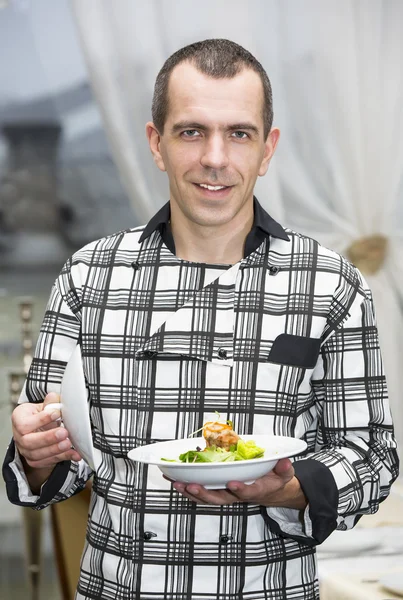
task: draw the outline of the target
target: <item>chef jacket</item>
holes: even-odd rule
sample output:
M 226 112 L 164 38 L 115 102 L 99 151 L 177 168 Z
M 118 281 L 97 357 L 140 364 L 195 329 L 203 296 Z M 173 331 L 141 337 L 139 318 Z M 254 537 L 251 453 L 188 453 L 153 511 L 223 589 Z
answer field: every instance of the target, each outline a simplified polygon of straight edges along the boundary
M 375 513 L 397 475 L 398 462 L 371 294 L 360 272 L 344 258 L 307 237 L 276 224 L 254 198 L 254 225 L 246 240 L 244 258 L 234 265 L 196 263 L 176 257 L 168 202 L 145 227 L 131 228 L 89 244 L 68 259 L 53 287 L 35 353 L 20 401 L 42 402 L 48 392 L 59 392 L 64 369 L 77 344 L 81 346 L 95 456 L 95 472 L 83 461 L 59 463 L 37 496 L 31 492 L 14 444 L 10 445 L 3 470 L 11 502 L 40 509 L 78 493 L 92 474 L 93 482 L 88 528 L 76 598 L 115 600 L 309 600 L 318 598 L 315 547 L 335 529 L 352 528 L 362 514 Z M 136 446 L 190 436 L 218 411 L 223 420 L 230 419 L 237 433 L 290 436 L 307 441 L 307 452 L 294 458 L 295 473 L 309 502 L 305 511 L 237 502 L 230 506 L 198 505 L 176 492 L 156 467 L 131 461 L 126 454 Z

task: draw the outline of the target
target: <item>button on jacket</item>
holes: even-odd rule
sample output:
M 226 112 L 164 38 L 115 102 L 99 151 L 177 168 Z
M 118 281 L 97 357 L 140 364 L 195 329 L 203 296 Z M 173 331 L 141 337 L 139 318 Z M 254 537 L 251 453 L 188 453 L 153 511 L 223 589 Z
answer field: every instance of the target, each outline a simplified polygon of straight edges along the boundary
M 283 228 L 266 214 L 255 199 L 255 223 L 246 241 L 244 258 L 236 265 L 213 265 L 189 262 L 176 257 L 167 204 L 147 225 L 115 234 L 85 246 L 66 263 L 52 290 L 36 351 L 20 401 L 41 402 L 48 391 L 59 392 L 64 368 L 77 343 L 81 345 L 95 452 L 95 469 L 88 530 L 77 594 L 77 599 L 139 600 L 266 600 L 318 598 L 315 547 L 335 528 L 351 528 L 362 514 L 375 512 L 397 475 L 398 463 L 370 291 L 359 272 L 346 260 L 311 239 Z M 131 448 L 153 442 L 188 437 L 217 411 L 232 422 L 238 434 L 277 434 L 301 438 L 309 444 L 305 454 L 295 458 L 295 471 L 309 502 L 305 511 L 237 503 L 231 506 L 196 505 L 173 490 L 157 468 L 133 462 L 126 457 Z M 85 461 L 59 463 L 37 497 L 29 489 L 18 454 L 12 442 L 2 468 L 11 502 L 41 508 L 70 496 L 82 488 L 92 473 Z

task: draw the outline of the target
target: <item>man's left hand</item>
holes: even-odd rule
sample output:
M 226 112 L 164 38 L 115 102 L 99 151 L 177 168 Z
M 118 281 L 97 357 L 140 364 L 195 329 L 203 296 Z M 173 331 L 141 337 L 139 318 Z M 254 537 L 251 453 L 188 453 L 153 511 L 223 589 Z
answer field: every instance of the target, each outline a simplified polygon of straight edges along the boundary
M 303 510 L 307 505 L 307 500 L 294 473 L 293 465 L 289 459 L 280 459 L 273 470 L 266 475 L 257 479 L 253 484 L 245 484 L 238 481 L 232 481 L 228 483 L 226 489 L 213 490 L 207 489 L 196 483 L 187 484 L 182 482 L 173 482 L 173 487 L 188 499 L 200 504 L 225 505 L 230 505 L 236 502 L 246 502 L 268 507 L 272 506 L 292 508 Z

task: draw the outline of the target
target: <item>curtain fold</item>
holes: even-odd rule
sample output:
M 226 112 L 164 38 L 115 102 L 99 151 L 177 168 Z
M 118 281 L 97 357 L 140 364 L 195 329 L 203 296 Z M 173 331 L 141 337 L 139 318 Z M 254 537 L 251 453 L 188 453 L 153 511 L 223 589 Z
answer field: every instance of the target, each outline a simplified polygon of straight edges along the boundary
M 113 4 L 107 0 L 71 0 L 96 99 L 100 106 L 114 157 L 139 219 L 147 220 L 168 197 L 166 180 L 153 163 L 145 140 L 144 125 L 149 118 L 154 80 L 166 57 L 180 47 L 194 41 L 212 37 L 226 37 L 243 45 L 258 57 L 266 69 L 273 84 L 275 123 L 282 131 L 279 147 L 266 177 L 258 180 L 257 194 L 264 207 L 282 223 L 313 237 L 344 255 L 352 243 L 364 237 L 380 234 L 389 239 L 386 260 L 377 274 L 367 277 L 374 296 L 398 440 L 403 447 L 403 404 L 399 379 L 403 346 L 403 269 L 401 265 L 403 246 L 403 107 L 403 38 L 401 31 L 403 4 L 400 0 L 340 0 L 336 3 L 313 0 L 298 3 L 290 0 L 205 0 L 202 5 L 196 1 L 180 0 L 170 3 L 159 0 L 149 0 L 145 3 L 123 0 Z

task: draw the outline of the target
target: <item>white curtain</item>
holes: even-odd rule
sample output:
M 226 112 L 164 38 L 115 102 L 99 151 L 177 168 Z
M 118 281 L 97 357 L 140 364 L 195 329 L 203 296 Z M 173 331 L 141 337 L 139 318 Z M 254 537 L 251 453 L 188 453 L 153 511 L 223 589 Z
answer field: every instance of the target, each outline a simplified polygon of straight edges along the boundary
M 72 6 L 95 95 L 101 108 L 112 151 L 137 215 L 145 222 L 168 197 L 165 176 L 156 169 L 147 147 L 143 125 L 149 118 L 154 80 L 165 59 L 178 48 L 197 40 L 214 37 L 226 37 L 243 45 L 256 55 L 266 69 L 273 84 L 275 123 L 282 131 L 279 149 L 267 176 L 257 182 L 257 196 L 267 210 L 284 224 L 309 235 L 343 254 L 354 240 L 380 233 L 388 238 L 387 258 L 378 274 L 366 277 L 374 295 L 384 357 L 398 439 L 403 448 L 403 404 L 399 379 L 403 346 L 403 270 L 400 259 L 403 248 L 402 176 L 403 172 L 403 37 L 400 32 L 403 21 L 403 3 L 399 0 L 258 0 L 154 0 L 144 2 L 129 0 L 72 0 Z

